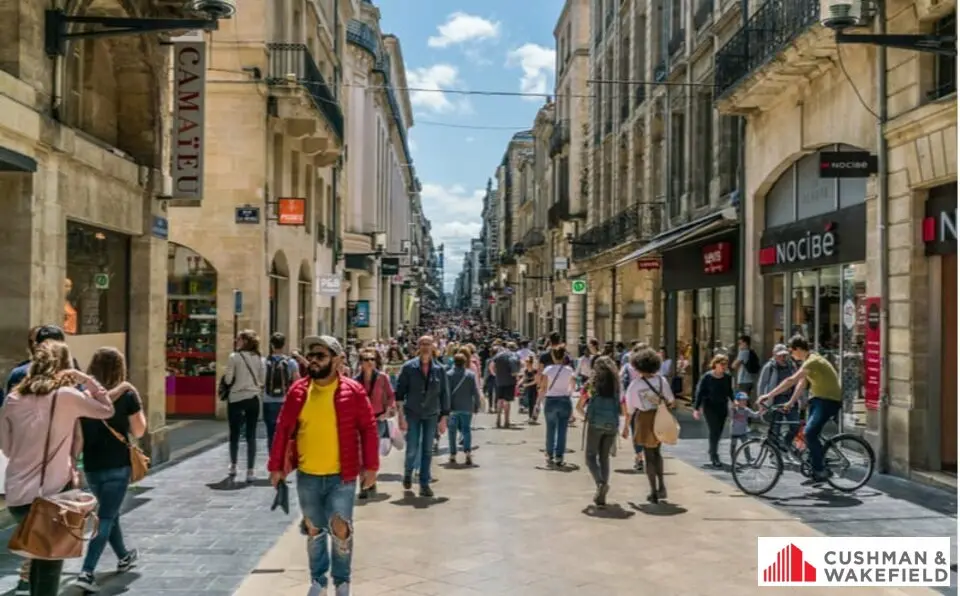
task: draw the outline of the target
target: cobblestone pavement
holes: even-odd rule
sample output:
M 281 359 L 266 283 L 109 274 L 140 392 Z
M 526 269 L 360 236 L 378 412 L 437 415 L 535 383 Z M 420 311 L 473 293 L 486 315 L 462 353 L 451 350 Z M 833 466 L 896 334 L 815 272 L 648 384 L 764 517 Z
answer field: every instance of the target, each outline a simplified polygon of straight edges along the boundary
M 773 491 L 758 498 L 823 534 L 833 536 L 874 536 L 881 537 L 950 535 L 953 547 L 952 562 L 957 564 L 957 493 L 916 483 L 899 477 L 875 475 L 866 487 L 852 494 L 844 494 L 829 490 L 802 486 L 803 477 L 798 473 L 786 471 Z M 681 412 L 677 414 L 682 426 L 681 439 L 678 445 L 668 448 L 670 454 L 731 486 L 735 486 L 728 465 L 719 471 L 707 465 L 706 423 L 694 421 L 690 412 Z M 729 442 L 725 439 L 721 442 L 719 451 L 723 462 L 729 463 Z M 952 589 L 944 589 L 942 593 L 957 594 L 957 574 L 953 573 Z
M 290 517 L 269 510 L 274 491 L 264 480 L 249 486 L 232 486 L 225 482 L 228 458 L 226 445 L 221 445 L 174 465 L 163 468 L 140 482 L 128 496 L 122 527 L 128 547 L 140 549 L 143 564 L 132 572 L 118 576 L 114 574 L 116 559 L 108 547 L 99 565 L 99 577 L 104 583 L 103 595 L 134 594 L 138 596 L 229 596 L 289 525 Z M 5 553 L 0 555 L 0 594 L 12 593 L 21 559 Z M 72 560 L 66 564 L 64 586 L 79 572 L 81 560 Z M 261 440 L 258 460 L 261 470 L 265 465 L 265 449 Z M 6 530 L 0 537 L 5 545 L 11 530 Z M 78 590 L 66 588 L 64 594 L 81 594 Z M 240 444 L 242 459 L 246 445 Z
M 421 499 L 404 492 L 399 484 L 402 465 L 397 453 L 386 458 L 380 483 L 381 499 L 356 509 L 352 595 L 364 596 L 590 595 L 682 594 L 704 596 L 738 594 L 792 594 L 785 589 L 756 587 L 756 536 L 807 536 L 819 533 L 786 510 L 743 495 L 722 480 L 670 454 L 666 466 L 670 500 L 656 507 L 645 503 L 646 479 L 631 473 L 632 458 L 624 441 L 615 460 L 609 509 L 598 512 L 589 504 L 593 486 L 584 468 L 564 473 L 542 469 L 542 426 L 507 430 L 483 429 L 475 433 L 478 449 L 473 470 L 448 466 L 444 455 L 436 465 L 436 499 Z M 308 590 L 308 576 L 304 541 L 291 519 L 286 533 L 264 557 L 237 592 L 235 596 L 303 596 Z M 935 594 L 931 590 L 850 589 L 849 594 Z M 582 465 L 579 428 L 572 430 L 568 463 Z M 492 419 L 484 414 L 477 426 L 489 426 Z M 808 588 L 804 593 L 817 594 L 825 591 Z

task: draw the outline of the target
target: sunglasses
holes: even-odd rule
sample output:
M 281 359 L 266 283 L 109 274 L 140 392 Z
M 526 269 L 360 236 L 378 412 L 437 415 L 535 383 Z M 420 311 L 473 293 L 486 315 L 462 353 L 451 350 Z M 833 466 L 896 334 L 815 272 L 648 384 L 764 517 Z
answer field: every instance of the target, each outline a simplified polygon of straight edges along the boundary
M 305 355 L 308 360 L 324 361 L 332 356 L 328 353 L 322 352 L 311 352 Z
M 364 357 L 360 359 L 363 362 L 375 362 L 376 359 L 372 357 Z

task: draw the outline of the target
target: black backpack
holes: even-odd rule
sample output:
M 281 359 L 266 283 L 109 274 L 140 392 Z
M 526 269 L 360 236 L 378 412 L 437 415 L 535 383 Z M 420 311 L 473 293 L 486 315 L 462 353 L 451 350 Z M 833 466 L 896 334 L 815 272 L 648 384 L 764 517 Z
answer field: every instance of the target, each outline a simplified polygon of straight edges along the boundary
M 287 358 L 271 356 L 267 361 L 266 372 L 265 395 L 269 397 L 282 398 L 285 396 L 291 382 L 289 362 Z
M 751 374 L 756 374 L 760 372 L 761 365 L 760 364 L 760 360 L 756 352 L 752 349 L 750 349 L 748 359 L 745 365 L 747 372 Z

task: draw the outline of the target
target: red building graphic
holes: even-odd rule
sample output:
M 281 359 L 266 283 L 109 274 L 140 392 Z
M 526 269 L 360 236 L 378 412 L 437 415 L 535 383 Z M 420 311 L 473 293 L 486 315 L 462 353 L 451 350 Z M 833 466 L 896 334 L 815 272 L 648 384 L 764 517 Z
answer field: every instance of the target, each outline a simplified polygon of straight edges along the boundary
M 817 571 L 815 567 L 804 560 L 802 551 L 793 544 L 790 544 L 777 553 L 775 562 L 765 569 L 763 573 L 763 582 L 782 583 L 805 583 L 816 582 Z

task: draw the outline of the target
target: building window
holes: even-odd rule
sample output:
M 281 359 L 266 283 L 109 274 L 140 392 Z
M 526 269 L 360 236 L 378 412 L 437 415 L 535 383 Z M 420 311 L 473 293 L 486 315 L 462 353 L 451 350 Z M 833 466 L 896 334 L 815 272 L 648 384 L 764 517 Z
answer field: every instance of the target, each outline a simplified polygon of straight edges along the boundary
M 938 99 L 956 92 L 957 61 L 955 56 L 941 55 L 935 55 L 934 87 L 929 94 L 931 99 Z M 940 20 L 934 25 L 934 35 L 956 37 L 955 13 Z
M 66 333 L 73 335 L 84 335 L 126 332 L 128 323 L 130 243 L 129 236 L 73 222 L 67 221 L 67 275 L 64 281 L 65 302 L 63 327 Z

